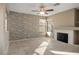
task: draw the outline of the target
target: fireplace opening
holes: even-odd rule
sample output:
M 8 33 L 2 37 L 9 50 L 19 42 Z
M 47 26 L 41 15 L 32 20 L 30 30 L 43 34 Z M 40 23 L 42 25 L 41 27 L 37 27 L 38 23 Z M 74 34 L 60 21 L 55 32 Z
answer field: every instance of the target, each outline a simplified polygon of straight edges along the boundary
M 58 31 L 57 36 L 57 40 L 60 41 L 67 43 L 68 43 L 68 34 L 66 33 L 59 33 Z

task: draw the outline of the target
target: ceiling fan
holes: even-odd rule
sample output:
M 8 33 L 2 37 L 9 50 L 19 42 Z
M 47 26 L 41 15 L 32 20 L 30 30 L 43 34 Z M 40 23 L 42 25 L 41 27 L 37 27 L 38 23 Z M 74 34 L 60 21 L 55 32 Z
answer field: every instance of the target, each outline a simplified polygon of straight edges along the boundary
M 46 9 L 46 6 L 43 4 L 42 4 L 40 5 L 38 10 L 33 10 L 31 11 L 36 12 L 41 15 L 48 14 L 48 12 L 51 12 L 55 10 L 51 8 L 52 9 Z M 59 3 L 55 3 L 54 6 L 60 5 L 59 4 Z

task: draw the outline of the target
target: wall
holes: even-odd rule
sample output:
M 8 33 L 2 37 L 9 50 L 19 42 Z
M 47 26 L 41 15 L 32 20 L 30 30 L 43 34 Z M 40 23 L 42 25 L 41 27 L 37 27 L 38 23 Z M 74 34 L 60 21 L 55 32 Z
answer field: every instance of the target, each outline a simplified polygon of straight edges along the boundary
M 51 16 L 48 18 L 49 22 L 51 22 L 51 24 L 55 27 L 59 27 L 66 26 L 70 27 L 68 26 L 74 26 L 74 14 L 75 16 L 74 12 L 75 13 L 74 9 L 70 9 L 72 10 L 69 10 L 62 12 L 56 14 Z
M 40 17 L 38 16 L 27 14 L 19 13 L 11 11 L 10 11 L 8 15 L 8 29 L 10 33 L 10 38 L 11 40 L 22 39 L 32 37 L 40 37 L 41 35 L 40 31 L 39 30 L 39 21 Z
M 5 24 L 5 20 L 7 20 L 6 15 L 6 8 L 5 4 L 0 4 L 0 54 L 7 54 L 9 42 L 8 37 L 10 37 L 6 35 L 8 35 L 8 31 L 4 29 L 8 27 L 4 26 L 8 24 Z
M 68 31 L 66 29 L 66 28 L 71 27 L 79 27 L 79 9 L 72 9 L 70 10 L 69 10 L 62 12 L 59 13 L 48 17 L 48 21 L 54 26 L 52 27 L 57 27 L 53 29 L 55 30 L 52 30 L 55 32 L 54 34 L 55 40 L 57 36 L 56 37 L 56 28 L 60 28 L 62 29 L 60 30 L 64 32 Z M 79 31 L 77 30 L 78 31 L 74 30 L 73 34 L 72 32 L 69 33 L 73 35 L 74 36 L 70 36 L 72 37 L 68 39 L 71 40 L 69 41 L 73 41 L 74 44 L 79 44 Z M 61 30 L 63 29 L 61 28 L 64 28 L 66 31 Z M 72 40 L 72 39 L 73 39 L 74 40 Z

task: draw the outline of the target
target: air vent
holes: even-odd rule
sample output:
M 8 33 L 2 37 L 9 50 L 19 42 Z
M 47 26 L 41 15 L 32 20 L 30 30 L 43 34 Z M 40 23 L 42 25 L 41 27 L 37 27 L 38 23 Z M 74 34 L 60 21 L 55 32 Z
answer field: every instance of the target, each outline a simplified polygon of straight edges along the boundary
M 56 6 L 60 5 L 60 3 L 55 3 L 54 6 Z

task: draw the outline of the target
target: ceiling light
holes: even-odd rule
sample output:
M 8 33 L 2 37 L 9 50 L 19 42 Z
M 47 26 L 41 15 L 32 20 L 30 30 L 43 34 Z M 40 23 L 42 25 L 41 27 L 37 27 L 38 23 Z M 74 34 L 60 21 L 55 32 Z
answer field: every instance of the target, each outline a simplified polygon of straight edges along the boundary
M 41 10 L 40 15 L 44 15 L 46 13 L 42 11 Z

